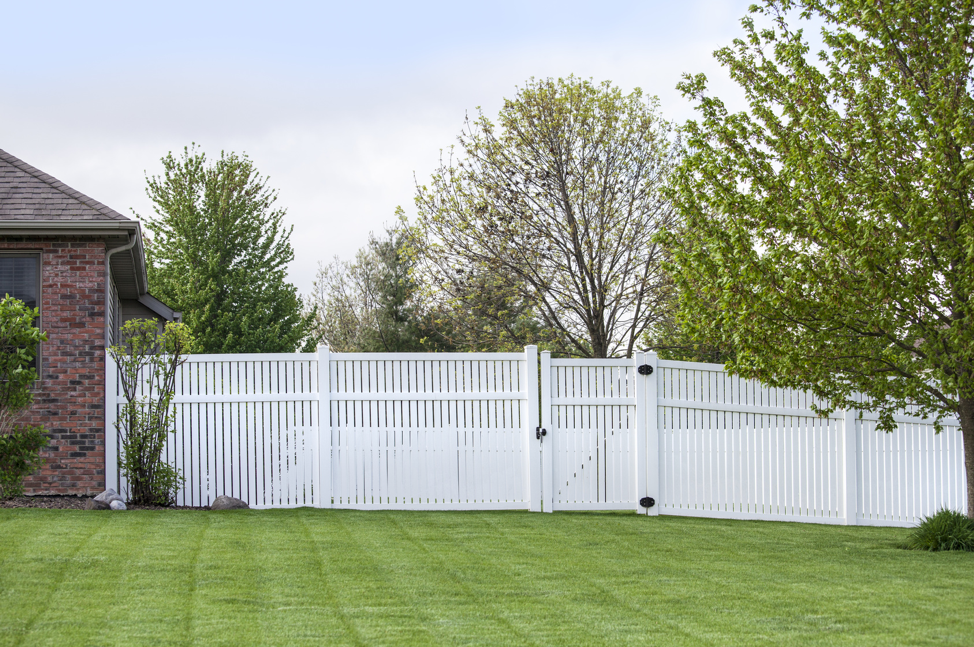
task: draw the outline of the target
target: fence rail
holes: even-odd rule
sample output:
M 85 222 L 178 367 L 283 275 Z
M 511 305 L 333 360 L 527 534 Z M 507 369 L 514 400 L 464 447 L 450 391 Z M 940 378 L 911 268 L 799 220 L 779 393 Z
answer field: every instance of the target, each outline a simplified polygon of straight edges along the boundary
M 774 388 L 724 372 L 722 365 L 657 360 L 656 355 L 637 353 L 633 359 L 554 359 L 538 351 L 529 346 L 524 353 L 464 354 L 339 354 L 322 347 L 317 354 L 191 355 L 178 371 L 174 404 L 175 428 L 165 446 L 165 459 L 181 471 L 186 481 L 176 496 L 178 505 L 206 505 L 221 493 L 244 498 L 254 507 L 339 507 L 365 509 L 530 509 L 535 511 L 632 509 L 654 514 L 872 525 L 912 525 L 941 507 L 967 509 L 962 439 L 957 419 L 944 420 L 944 433 L 934 434 L 933 421 L 902 411 L 892 435 L 876 431 L 876 417 L 839 409 L 823 417 L 815 411 L 829 406 L 809 392 Z M 106 453 L 108 487 L 127 487 L 118 468 L 120 443 L 114 427 L 122 404 L 117 370 L 110 358 L 107 364 Z M 638 502 L 649 495 L 657 504 L 647 510 Z M 636 370 L 644 365 L 653 369 L 646 375 Z

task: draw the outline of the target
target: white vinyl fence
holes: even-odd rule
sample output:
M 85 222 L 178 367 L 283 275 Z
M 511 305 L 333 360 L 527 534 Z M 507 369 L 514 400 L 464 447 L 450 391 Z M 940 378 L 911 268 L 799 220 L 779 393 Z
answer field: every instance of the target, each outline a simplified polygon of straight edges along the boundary
M 529 446 L 537 411 L 537 371 L 537 352 L 532 347 L 522 354 L 330 354 L 326 348 L 315 354 L 191 355 L 176 375 L 175 429 L 166 446 L 165 459 L 181 471 L 187 482 L 177 495 L 177 505 L 205 505 L 221 494 L 242 498 L 256 508 L 308 506 L 371 509 L 529 509 Z M 117 435 L 109 432 L 106 444 L 107 486 L 127 487 L 116 466 L 120 449 Z M 124 402 L 109 357 L 107 417 L 110 431 Z
M 175 429 L 166 446 L 166 460 L 181 471 L 186 480 L 176 499 L 179 505 L 206 505 L 220 494 L 241 497 L 257 508 L 306 506 L 369 509 L 425 509 L 636 510 L 652 514 L 909 527 L 941 507 L 966 510 L 966 486 L 961 435 L 956 420 L 946 420 L 944 433 L 935 435 L 931 421 L 905 415 L 898 417 L 899 429 L 891 435 L 875 431 L 875 418 L 841 410 L 824 419 L 810 409 L 816 402 L 812 394 L 773 388 L 726 373 L 721 365 L 664 361 L 639 352 L 634 359 L 554 359 L 538 351 L 530 346 L 522 353 L 454 354 L 337 354 L 323 348 L 313 354 L 193 355 L 180 369 L 175 400 Z M 118 468 L 119 444 L 114 425 L 122 404 L 115 365 L 108 358 L 106 486 L 126 489 Z
M 956 419 L 944 420 L 944 432 L 935 435 L 932 421 L 906 415 L 896 416 L 899 429 L 889 434 L 875 430 L 876 417 L 867 415 L 860 421 L 858 411 L 837 411 L 827 418 L 819 417 L 811 408 L 812 404 L 825 405 L 810 393 L 770 387 L 726 373 L 722 365 L 658 361 L 655 376 L 659 471 L 660 514 L 743 519 L 769 519 L 862 525 L 910 526 L 944 506 L 966 512 L 966 484 L 961 433 Z

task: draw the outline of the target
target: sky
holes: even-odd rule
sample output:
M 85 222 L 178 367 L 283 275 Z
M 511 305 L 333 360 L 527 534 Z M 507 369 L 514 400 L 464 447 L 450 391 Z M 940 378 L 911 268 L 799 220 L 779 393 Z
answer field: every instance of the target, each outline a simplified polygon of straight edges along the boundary
M 467 114 L 493 116 L 531 78 L 574 76 L 613 83 L 627 93 L 637 87 L 660 99 L 662 117 L 680 124 L 694 115 L 693 104 L 675 89 L 683 73 L 706 73 L 711 91 L 736 109 L 743 107 L 740 93 L 711 54 L 743 34 L 740 22 L 752 0 L 609 1 L 381 2 L 203 2 L 53 2 L 0 2 L 4 55 L 0 57 L 0 148 L 129 217 L 155 215 L 145 191 L 146 176 L 162 174 L 161 157 L 194 143 L 211 158 L 223 151 L 246 153 L 278 193 L 278 206 L 285 209 L 295 255 L 288 277 L 304 295 L 310 293 L 319 262 L 352 258 L 370 235 L 394 221 L 397 205 L 411 215 L 416 182 L 424 183 L 437 166 L 441 150 L 455 143 Z

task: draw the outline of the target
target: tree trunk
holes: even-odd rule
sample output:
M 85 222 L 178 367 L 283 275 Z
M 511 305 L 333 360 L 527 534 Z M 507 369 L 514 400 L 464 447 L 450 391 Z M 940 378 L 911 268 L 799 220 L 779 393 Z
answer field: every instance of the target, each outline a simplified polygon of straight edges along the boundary
M 962 430 L 967 488 L 967 517 L 974 519 L 974 397 L 962 397 L 959 400 L 958 415 Z

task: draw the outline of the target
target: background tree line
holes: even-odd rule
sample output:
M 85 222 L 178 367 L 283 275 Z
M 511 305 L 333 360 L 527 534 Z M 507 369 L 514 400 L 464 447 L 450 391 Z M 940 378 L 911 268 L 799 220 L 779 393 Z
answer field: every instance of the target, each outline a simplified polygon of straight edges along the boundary
M 531 342 L 565 356 L 596 357 L 629 356 L 645 336 L 672 320 L 672 284 L 662 270 L 663 250 L 653 236 L 675 222 L 674 209 L 662 192 L 681 153 L 674 126 L 660 117 L 657 100 L 638 89 L 627 96 L 610 84 L 571 78 L 531 80 L 502 108 L 496 124 L 483 114 L 467 121 L 455 147 L 445 150 L 428 186 L 417 184 L 414 220 L 400 208 L 398 224 L 381 239 L 373 237 L 352 263 L 337 261 L 321 268 L 312 301 L 318 308 L 318 331 L 334 348 L 376 351 L 390 347 L 387 340 L 412 341 L 411 348 L 478 351 L 518 349 Z

